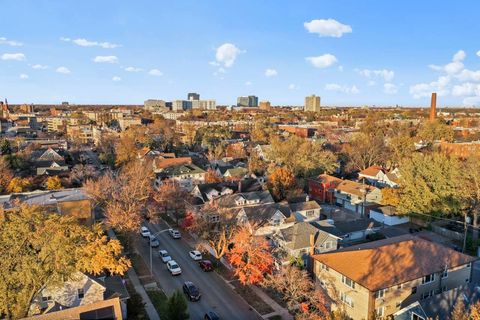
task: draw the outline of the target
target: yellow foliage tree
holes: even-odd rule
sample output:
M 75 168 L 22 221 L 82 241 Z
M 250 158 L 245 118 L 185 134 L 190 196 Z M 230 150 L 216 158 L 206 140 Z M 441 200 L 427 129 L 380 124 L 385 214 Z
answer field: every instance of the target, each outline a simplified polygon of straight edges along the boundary
M 18 177 L 14 177 L 10 182 L 7 187 L 7 191 L 11 193 L 16 193 L 25 192 L 31 185 L 30 179 Z
M 48 177 L 45 184 L 47 189 L 50 190 L 55 190 L 62 189 L 63 187 L 61 180 L 58 176 L 50 176 L 52 177 Z

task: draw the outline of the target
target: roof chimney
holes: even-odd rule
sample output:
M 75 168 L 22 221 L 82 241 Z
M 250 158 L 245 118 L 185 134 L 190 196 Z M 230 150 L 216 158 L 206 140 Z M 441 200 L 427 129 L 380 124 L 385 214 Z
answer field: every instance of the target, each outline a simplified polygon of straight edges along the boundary
M 433 92 L 431 96 L 431 103 L 429 119 L 430 121 L 434 121 L 436 117 L 436 103 L 437 93 L 435 92 Z

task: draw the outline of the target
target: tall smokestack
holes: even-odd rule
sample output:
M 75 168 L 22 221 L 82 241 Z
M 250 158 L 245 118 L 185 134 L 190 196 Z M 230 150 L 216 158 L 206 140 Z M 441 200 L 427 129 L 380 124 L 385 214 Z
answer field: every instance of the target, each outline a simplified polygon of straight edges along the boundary
M 437 93 L 435 92 L 433 92 L 431 96 L 431 103 L 429 119 L 430 121 L 434 121 L 436 117 L 436 103 Z

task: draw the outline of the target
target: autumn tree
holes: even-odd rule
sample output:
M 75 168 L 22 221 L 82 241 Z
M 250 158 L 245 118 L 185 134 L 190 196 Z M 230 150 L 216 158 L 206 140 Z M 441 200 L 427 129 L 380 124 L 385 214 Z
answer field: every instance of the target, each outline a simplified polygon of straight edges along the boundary
M 61 179 L 57 176 L 52 176 L 48 177 L 45 183 L 45 186 L 47 190 L 53 190 L 62 189 L 63 187 Z
M 281 200 L 285 199 L 289 191 L 295 188 L 296 182 L 295 177 L 292 171 L 287 167 L 279 167 L 275 169 L 270 175 L 268 179 L 268 185 L 273 195 L 277 200 Z
M 18 193 L 27 191 L 31 186 L 31 182 L 28 178 L 14 177 L 9 183 L 7 187 L 7 192 L 12 193 Z
M 435 141 L 440 140 L 444 140 L 448 142 L 452 142 L 454 137 L 454 132 L 452 126 L 447 125 L 443 120 L 439 119 L 432 121 L 426 121 L 421 125 L 417 135 L 418 139 L 419 138 L 427 144 L 432 145 Z
M 373 165 L 383 165 L 388 157 L 386 153 L 387 151 L 383 135 L 376 135 L 371 137 L 363 133 L 359 132 L 353 136 L 350 142 L 343 147 L 343 152 L 347 155 L 348 161 L 348 169 L 355 171 L 361 171 Z
M 8 319 L 16 319 L 26 317 L 30 304 L 35 295 L 43 288 L 47 286 L 60 284 L 78 271 L 97 275 L 105 271 L 114 274 L 124 274 L 130 267 L 130 261 L 122 256 L 122 248 L 118 240 L 111 240 L 103 233 L 101 225 L 96 225 L 91 229 L 76 222 L 75 218 L 63 215 L 47 213 L 43 208 L 21 205 L 15 209 L 0 212 L 0 278 L 0 314 Z
M 258 156 L 257 152 L 253 151 L 250 155 L 248 159 L 248 171 L 250 174 L 263 175 L 265 172 L 267 168 L 267 164 Z
M 222 178 L 217 175 L 216 171 L 212 169 L 208 169 L 206 174 L 205 175 L 205 183 L 215 183 L 222 182 Z
M 146 139 L 145 131 L 144 127 L 133 127 L 121 133 L 120 138 L 115 145 L 116 162 L 115 162 L 117 166 L 122 166 L 128 163 L 133 161 L 137 156 L 137 152 L 143 145 Z
M 153 172 L 150 166 L 138 161 L 134 161 L 125 166 L 116 174 L 107 174 L 103 176 L 96 182 L 90 180 L 85 183 L 85 189 L 90 196 L 94 199 L 95 203 L 103 208 L 107 224 L 122 232 L 135 232 L 139 229 L 144 217 L 146 204 L 150 197 L 152 192 L 152 182 Z
M 321 144 L 317 142 L 312 142 L 297 136 L 292 136 L 285 140 L 278 138 L 272 139 L 270 150 L 267 153 L 267 157 L 273 160 L 279 165 L 285 166 L 291 170 L 296 176 L 303 177 L 307 177 L 316 176 L 321 173 L 330 173 L 334 171 L 337 166 L 337 158 L 332 152 L 324 150 Z
M 266 274 L 271 273 L 273 266 L 273 259 L 268 242 L 264 238 L 253 236 L 247 228 L 241 228 L 234 236 L 232 240 L 233 247 L 229 252 L 227 256 L 230 263 L 233 267 L 234 271 L 234 275 L 238 278 L 241 283 L 245 285 L 257 284 L 263 281 Z
M 460 182 L 459 180 L 459 185 L 463 199 L 463 203 L 465 207 L 465 212 L 473 217 L 473 233 L 475 241 L 478 237 L 478 228 L 479 223 L 478 221 L 480 213 L 480 156 L 471 156 L 461 162 L 461 171 L 462 177 Z
M 289 310 L 295 310 L 302 303 L 307 302 L 313 293 L 314 289 L 314 284 L 310 279 L 307 271 L 298 268 L 294 266 L 285 266 L 278 272 L 267 276 L 262 284 L 264 286 L 274 290 L 282 295 L 283 299 L 287 304 Z
M 462 190 L 459 186 L 461 179 L 461 169 L 459 159 L 440 153 L 424 154 L 418 153 L 403 162 L 400 167 L 400 181 L 401 187 L 400 202 L 397 208 L 399 213 L 408 214 L 412 213 L 435 214 L 455 214 L 460 213 L 463 203 L 461 194 Z
M 4 157 L 0 156 L 0 194 L 2 194 L 6 192 L 8 188 L 10 182 L 13 178 L 13 171 L 12 171 L 9 163 Z
M 70 183 L 77 186 L 80 186 L 85 182 L 90 179 L 96 179 L 99 175 L 99 171 L 93 165 L 89 165 L 77 164 L 72 169 L 70 175 Z
M 381 188 L 382 198 L 382 205 L 388 205 L 393 206 L 395 207 L 399 205 L 400 201 L 400 191 L 399 189 L 391 188 L 383 188 L 382 190 Z
M 191 195 L 176 182 L 172 180 L 164 180 L 158 189 L 158 190 L 153 193 L 153 199 L 155 200 L 157 209 L 159 213 L 165 213 L 169 215 L 172 215 L 178 225 L 180 219 L 184 218 L 186 213 L 186 203 Z

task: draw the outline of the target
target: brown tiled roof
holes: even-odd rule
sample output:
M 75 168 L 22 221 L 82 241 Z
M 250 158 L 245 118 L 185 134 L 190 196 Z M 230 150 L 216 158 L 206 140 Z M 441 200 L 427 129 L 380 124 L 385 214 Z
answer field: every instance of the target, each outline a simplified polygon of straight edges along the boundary
M 372 176 L 372 177 L 377 175 L 379 171 L 383 171 L 383 168 L 380 166 L 373 165 L 359 172 L 359 174 L 361 174 L 367 176 Z
M 351 279 L 371 291 L 375 291 L 417 279 L 430 274 L 443 271 L 446 267 L 451 268 L 475 261 L 477 258 L 463 254 L 442 245 L 409 235 L 401 236 L 350 247 L 327 253 L 317 255 L 313 258 Z
M 378 188 L 368 185 L 349 180 L 342 180 L 342 182 L 338 184 L 335 188 L 336 190 L 344 192 L 344 193 L 353 194 L 360 197 L 364 196 L 364 191 L 362 190 L 366 189 L 369 193 L 370 192 L 377 189 Z
M 158 169 L 164 169 L 173 166 L 183 165 L 188 164 L 192 164 L 192 160 L 191 157 L 180 157 L 178 158 L 155 158 L 155 168 Z
M 339 178 L 326 174 L 322 174 L 317 177 L 317 181 L 321 183 L 330 183 L 334 185 L 335 186 L 342 182 L 343 180 Z

